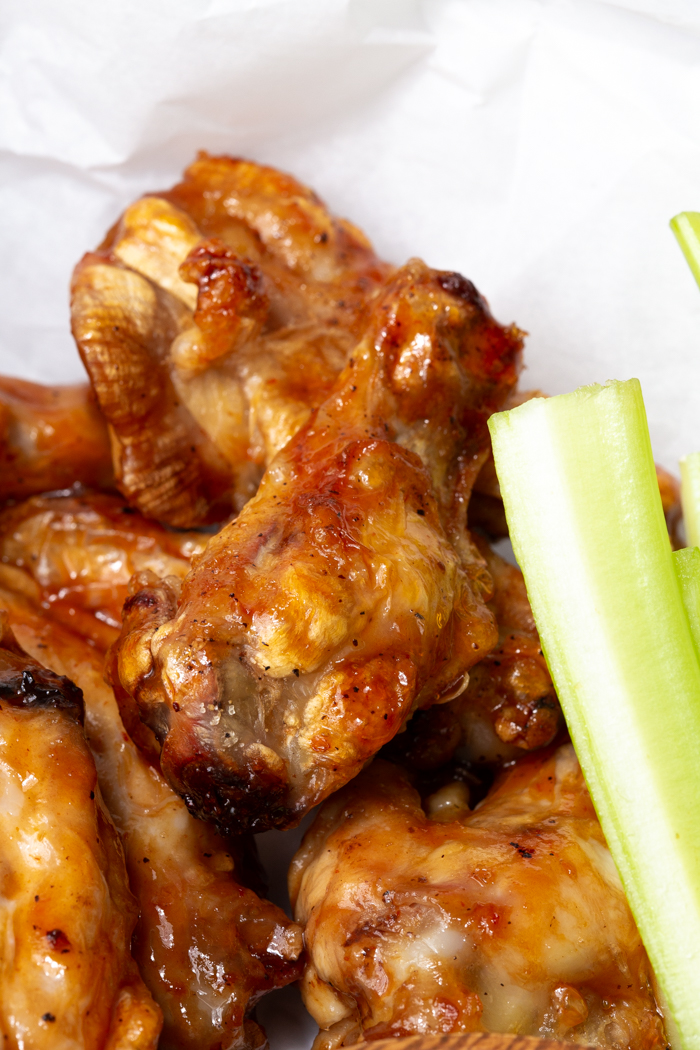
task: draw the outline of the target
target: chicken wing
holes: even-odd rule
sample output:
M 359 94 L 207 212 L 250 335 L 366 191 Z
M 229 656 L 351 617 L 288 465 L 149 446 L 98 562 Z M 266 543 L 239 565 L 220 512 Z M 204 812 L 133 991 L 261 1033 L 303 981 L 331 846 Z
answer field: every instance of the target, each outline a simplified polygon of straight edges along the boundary
M 160 1050 L 240 1050 L 264 1045 L 265 1035 L 249 1014 L 260 995 L 297 979 L 300 973 L 301 931 L 279 909 L 244 885 L 241 874 L 248 866 L 244 843 L 221 838 L 211 827 L 191 817 L 179 797 L 173 793 L 158 770 L 143 757 L 124 730 L 113 693 L 104 682 L 101 656 L 80 637 L 40 615 L 29 603 L 6 587 L 6 571 L 0 567 L 0 607 L 9 610 L 22 645 L 60 673 L 69 674 L 84 691 L 86 732 L 95 758 L 101 790 L 123 840 L 129 879 L 141 913 L 134 932 L 133 950 L 143 978 L 165 1016 Z
M 99 412 L 90 388 L 86 384 L 50 387 L 14 378 L 0 377 L 0 502 L 9 498 L 22 499 L 37 493 L 68 488 L 76 483 L 101 488 L 113 487 L 113 475 L 107 427 Z
M 305 1003 L 321 1027 L 316 1050 L 384 1037 L 425 1033 L 487 1031 L 551 1037 L 617 1050 L 660 1050 L 668 1044 L 653 988 L 653 974 L 570 744 L 523 758 L 505 773 L 482 804 L 471 813 L 465 803 L 445 807 L 444 791 L 424 804 L 399 768 L 378 760 L 324 806 L 303 842 L 290 870 L 290 890 L 298 920 L 305 923 L 309 958 L 302 986 Z
M 449 761 L 458 749 L 461 758 L 477 764 L 498 764 L 515 758 L 524 750 L 532 750 L 551 744 L 563 722 L 561 710 L 540 644 L 522 573 L 502 558 L 479 536 L 475 541 L 486 563 L 493 582 L 493 594 L 487 605 L 494 615 L 499 629 L 498 644 L 472 668 L 468 687 L 460 696 L 448 703 L 417 712 L 402 734 L 388 746 L 386 757 L 409 767 L 427 772 Z
M 0 1033 L 7 1050 L 156 1050 L 162 1016 L 140 978 L 129 950 L 137 912 L 128 885 L 122 849 L 102 802 L 94 764 L 82 731 L 83 705 L 81 694 L 72 682 L 45 669 L 20 649 L 7 625 L 5 613 L 0 613 L 0 926 Z
M 104 650 L 117 639 L 121 623 L 121 610 L 127 596 L 129 580 L 133 573 L 149 570 L 161 576 L 184 577 L 194 556 L 201 554 L 210 536 L 204 533 L 168 531 L 152 521 L 147 521 L 119 497 L 101 493 L 77 492 L 68 495 L 52 495 L 35 497 L 0 512 L 0 562 L 23 569 L 39 587 L 28 592 L 51 616 L 63 622 Z M 20 582 L 21 589 L 27 592 L 28 583 Z
M 181 527 L 220 520 L 241 507 L 255 491 L 263 468 L 324 399 L 360 333 L 369 306 L 389 272 L 361 233 L 348 223 L 332 217 L 315 194 L 289 176 L 251 162 L 202 154 L 185 174 L 184 181 L 169 192 L 148 196 L 130 206 L 96 253 L 87 254 L 75 270 L 72 288 L 72 325 L 76 341 L 112 435 L 116 478 L 122 493 L 147 516 Z
M 466 532 L 466 505 L 471 484 L 487 452 L 486 420 L 516 382 L 521 346 L 520 332 L 497 325 L 473 285 L 459 275 L 432 270 L 416 259 L 397 272 L 376 305 L 366 333 L 324 404 L 274 459 L 257 493 L 237 518 L 213 538 L 178 594 L 168 583 L 145 584 L 126 602 L 117 668 L 120 681 L 162 743 L 161 767 L 193 811 L 220 824 L 262 829 L 296 823 L 306 811 L 357 773 L 364 763 L 397 732 L 415 707 L 449 699 L 465 689 L 469 668 L 498 640 L 493 618 L 483 601 L 492 587 L 485 565 Z

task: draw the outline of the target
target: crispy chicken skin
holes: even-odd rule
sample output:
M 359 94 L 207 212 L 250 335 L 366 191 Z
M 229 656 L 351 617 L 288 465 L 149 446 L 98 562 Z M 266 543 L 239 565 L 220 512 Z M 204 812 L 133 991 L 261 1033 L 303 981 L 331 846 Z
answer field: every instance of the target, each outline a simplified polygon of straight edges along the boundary
M 30 593 L 51 616 L 63 622 L 104 650 L 117 639 L 121 623 L 121 610 L 128 593 L 129 579 L 134 573 L 149 570 L 160 576 L 184 577 L 190 567 L 191 558 L 202 552 L 209 538 L 207 534 L 168 531 L 156 523 L 145 519 L 119 497 L 104 493 L 76 492 L 68 494 L 37 496 L 0 512 L 0 562 L 22 569 L 33 578 L 39 589 Z
M 522 574 L 518 568 L 505 561 L 485 542 L 477 538 L 476 542 L 485 560 L 494 583 L 494 593 L 489 605 L 499 625 L 499 642 L 472 672 L 468 689 L 454 709 L 462 727 L 463 741 L 472 759 L 483 760 L 495 755 L 512 758 L 518 751 L 504 754 L 503 744 L 528 751 L 550 744 L 561 725 L 561 711 L 540 643 Z M 496 737 L 489 752 L 488 729 L 492 725 Z
M 312 408 L 324 399 L 362 330 L 368 307 L 391 268 L 377 259 L 365 237 L 346 221 L 333 218 L 315 194 L 288 175 L 244 160 L 201 154 L 174 190 L 140 199 L 127 210 L 96 253 L 88 253 L 75 269 L 72 287 L 72 330 L 111 433 L 115 472 L 120 491 L 146 515 L 182 528 L 223 519 L 253 496 L 263 468 L 308 418 Z
M 493 582 L 493 594 L 487 605 L 494 615 L 499 629 L 498 643 L 471 669 L 468 689 L 451 702 L 418 712 L 408 724 L 405 732 L 390 743 L 385 757 L 421 771 L 432 770 L 449 761 L 458 749 L 462 758 L 474 763 L 499 763 L 516 758 L 523 750 L 532 750 L 551 744 L 562 724 L 561 710 L 540 644 L 522 573 L 501 557 L 478 535 L 474 540 L 486 563 Z
M 40 1050 L 156 1050 L 162 1016 L 140 978 L 130 952 L 130 939 L 137 911 L 129 889 L 121 845 L 100 796 L 95 766 L 83 733 L 83 703 L 81 693 L 67 678 L 58 676 L 31 659 L 17 644 L 4 613 L 0 613 L 0 924 L 2 933 L 0 959 L 0 1030 L 4 1048 Z
M 70 487 L 76 482 L 95 487 L 113 487 L 113 475 L 107 427 L 100 414 L 90 387 L 85 384 L 51 387 L 14 378 L 0 376 L 0 501 L 11 498 L 22 499 L 37 493 Z
M 21 643 L 59 672 L 70 674 L 84 692 L 86 732 L 95 757 L 101 790 L 123 840 L 130 883 L 141 913 L 134 933 L 133 948 L 142 976 L 165 1015 L 160 1050 L 239 1050 L 265 1045 L 265 1035 L 249 1014 L 260 995 L 300 977 L 301 930 L 275 906 L 261 898 L 241 881 L 247 870 L 246 843 L 223 839 L 209 826 L 191 817 L 179 797 L 173 793 L 156 767 L 149 765 L 125 732 L 113 693 L 103 680 L 101 656 L 81 638 L 39 614 L 26 600 L 7 589 L 0 569 L 0 606 L 10 610 Z
M 380 759 L 324 805 L 291 866 L 290 889 L 297 919 L 305 924 L 309 959 L 302 986 L 305 1003 L 322 1029 L 316 1046 L 331 1047 L 363 1040 L 425 1032 L 488 1031 L 550 1037 L 607 1048 L 664 1048 L 667 1044 L 653 991 L 651 969 L 570 744 L 526 757 L 505 772 L 480 807 L 471 812 L 464 806 L 444 807 L 444 798 L 427 799 L 425 812 L 406 775 Z
M 161 767 L 195 813 L 221 824 L 243 825 L 257 830 L 296 823 L 307 810 L 351 778 L 398 731 L 414 708 L 451 698 L 465 689 L 469 669 L 497 640 L 496 626 L 484 602 L 492 586 L 485 565 L 466 531 L 466 506 L 472 482 L 487 452 L 486 419 L 516 382 L 521 346 L 520 332 L 497 325 L 473 285 L 457 274 L 434 271 L 415 259 L 397 272 L 376 305 L 369 327 L 326 401 L 271 463 L 257 494 L 236 519 L 213 538 L 178 594 L 168 583 L 144 583 L 126 603 L 117 664 L 119 681 L 162 742 Z

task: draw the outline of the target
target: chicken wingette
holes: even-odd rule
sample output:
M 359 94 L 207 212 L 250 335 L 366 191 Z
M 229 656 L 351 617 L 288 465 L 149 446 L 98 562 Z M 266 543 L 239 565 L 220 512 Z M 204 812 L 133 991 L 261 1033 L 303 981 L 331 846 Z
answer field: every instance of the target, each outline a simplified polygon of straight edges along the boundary
M 91 491 L 75 491 L 33 497 L 0 510 L 0 563 L 20 569 L 38 585 L 31 595 L 53 617 L 93 642 L 98 648 L 106 650 L 119 636 L 122 606 L 128 594 L 128 583 L 133 573 L 149 570 L 161 576 L 184 577 L 189 570 L 191 559 L 203 551 L 210 536 L 205 533 L 169 531 L 155 522 L 145 519 L 119 496 Z
M 421 798 L 400 769 L 379 759 L 324 805 L 303 842 L 290 870 L 290 891 L 298 921 L 305 923 L 308 961 L 302 987 L 305 1004 L 320 1025 L 317 1050 L 385 1037 L 427 1033 L 486 1031 L 553 1038 L 614 1050 L 661 1050 L 668 1044 L 654 991 L 654 977 L 570 743 L 527 755 L 506 770 L 483 802 L 472 811 L 462 782 L 447 783 L 421 805 Z
M 102 794 L 123 841 L 129 880 L 140 913 L 133 934 L 133 951 L 144 981 L 164 1014 L 160 1050 L 246 1050 L 264 1045 L 266 1037 L 251 1015 L 256 1002 L 262 994 L 296 980 L 300 973 L 301 929 L 246 884 L 252 865 L 246 840 L 223 839 L 209 826 L 193 818 L 153 764 L 142 754 L 125 731 L 112 690 L 104 683 L 102 655 L 84 640 L 41 614 L 29 601 L 6 586 L 8 573 L 0 567 L 0 607 L 11 615 L 17 635 L 28 652 L 37 653 L 57 672 L 70 675 L 84 693 L 86 734 L 93 753 Z
M 284 173 L 245 160 L 201 154 L 173 190 L 147 196 L 130 206 L 97 251 L 87 254 L 75 269 L 72 286 L 72 324 L 74 336 L 110 430 L 117 483 L 124 496 L 147 516 L 182 528 L 225 519 L 255 492 L 262 470 L 325 397 L 361 332 L 368 308 L 391 269 L 377 258 L 363 234 L 345 220 L 333 218 L 314 192 Z
M 21 649 L 9 627 L 6 613 L 0 610 L 0 1035 L 7 1050 L 156 1050 L 162 1017 L 143 983 L 130 952 L 131 935 L 138 916 L 129 887 L 122 848 L 101 796 L 94 762 L 83 733 L 83 698 L 73 682 L 45 668 Z

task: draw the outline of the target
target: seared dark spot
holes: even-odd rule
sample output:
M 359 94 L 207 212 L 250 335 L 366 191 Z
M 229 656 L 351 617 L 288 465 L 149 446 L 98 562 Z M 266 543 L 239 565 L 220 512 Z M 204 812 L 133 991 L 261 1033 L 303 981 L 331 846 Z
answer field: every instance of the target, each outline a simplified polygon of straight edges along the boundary
M 54 929 L 47 932 L 45 936 L 51 948 L 58 951 L 66 951 L 70 949 L 70 942 L 62 930 L 58 929 Z
M 2 651 L 0 658 L 0 697 L 14 706 L 27 708 L 38 707 L 54 708 L 72 711 L 77 719 L 82 722 L 84 712 L 82 691 L 67 677 L 57 675 L 35 663 L 28 658 Z
M 483 310 L 487 310 L 486 304 L 473 283 L 458 272 L 437 272 L 437 282 L 445 291 L 466 302 L 476 306 Z
M 223 768 L 195 758 L 179 769 L 178 782 L 185 804 L 192 814 L 213 824 L 224 834 L 239 834 L 243 831 L 257 832 L 289 826 L 299 815 L 285 805 L 289 787 L 289 782 L 262 762 L 255 765 Z
M 132 596 L 127 598 L 123 607 L 123 615 L 134 609 L 147 609 L 155 607 L 158 603 L 158 599 L 155 594 L 147 590 L 142 590 Z

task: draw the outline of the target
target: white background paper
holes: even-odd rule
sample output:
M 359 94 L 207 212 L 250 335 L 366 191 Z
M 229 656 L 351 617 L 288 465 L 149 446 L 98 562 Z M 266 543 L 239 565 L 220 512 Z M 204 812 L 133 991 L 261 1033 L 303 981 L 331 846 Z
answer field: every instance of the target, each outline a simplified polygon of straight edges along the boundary
M 415 254 L 437 267 L 462 270 L 486 295 L 497 318 L 528 330 L 526 385 L 558 393 L 588 382 L 637 376 L 642 380 L 656 457 L 672 470 L 683 453 L 700 448 L 700 296 L 667 224 L 678 210 L 700 210 L 700 4 L 695 0 L 168 0 L 3 0 L 0 16 L 0 200 L 1 250 L 0 371 L 49 382 L 78 380 L 83 373 L 68 330 L 67 288 L 72 267 L 84 251 L 96 245 L 127 202 L 143 192 L 171 185 L 198 148 L 241 154 L 286 168 L 315 188 L 335 211 L 362 225 L 384 256 L 398 263 Z M 310 1031 L 288 1015 L 285 996 L 264 1008 L 277 1046 L 307 1046 Z M 268 837 L 263 845 L 269 857 L 279 852 Z
M 527 383 L 557 393 L 591 381 L 638 376 L 643 384 L 657 459 L 673 469 L 680 454 L 700 446 L 700 296 L 668 229 L 668 219 L 682 209 L 700 209 L 700 4 L 695 0 L 558 0 L 29 0 L 4 0 L 0 17 L 0 186 L 2 305 L 0 313 L 0 370 L 47 381 L 72 380 L 83 374 L 68 331 L 67 284 L 76 259 L 98 241 L 126 203 L 145 190 L 171 185 L 198 147 L 241 154 L 285 167 L 317 189 L 333 209 L 362 225 L 385 256 L 399 263 L 415 253 L 437 266 L 465 271 L 489 299 L 496 316 L 529 330 Z

